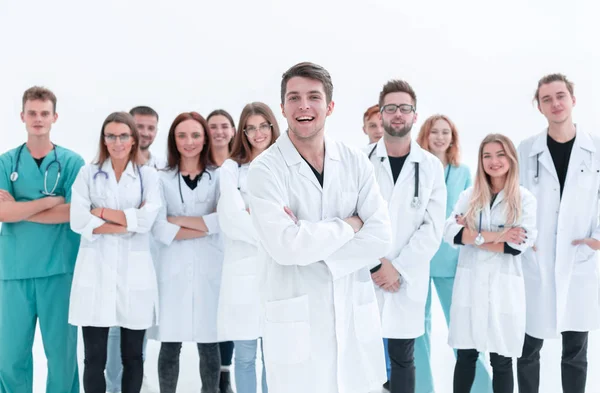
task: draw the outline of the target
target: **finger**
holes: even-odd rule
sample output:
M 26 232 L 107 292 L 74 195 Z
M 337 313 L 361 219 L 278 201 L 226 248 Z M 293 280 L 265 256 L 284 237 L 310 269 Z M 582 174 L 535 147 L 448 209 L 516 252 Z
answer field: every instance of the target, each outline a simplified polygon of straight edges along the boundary
M 577 239 L 572 241 L 572 245 L 578 245 L 583 244 L 585 243 L 585 239 Z

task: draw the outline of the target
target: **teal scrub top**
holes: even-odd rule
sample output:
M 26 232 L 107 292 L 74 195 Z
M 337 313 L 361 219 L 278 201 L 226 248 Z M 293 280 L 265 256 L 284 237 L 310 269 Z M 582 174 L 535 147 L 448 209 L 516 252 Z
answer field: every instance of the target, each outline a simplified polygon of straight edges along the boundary
M 471 186 L 472 181 L 469 168 L 465 165 L 460 164 L 458 167 L 449 165 L 445 169 L 445 173 L 447 192 L 447 196 L 446 219 L 451 214 L 460 195 L 464 190 Z M 431 261 L 430 277 L 454 277 L 457 267 L 459 250 L 452 247 L 445 242 L 443 242 Z
M 71 231 L 69 223 L 48 225 L 23 221 L 14 223 L 3 223 L 0 232 L 0 279 L 5 280 L 38 278 L 73 272 L 79 246 L 79 236 Z M 57 178 L 58 170 L 56 163 L 49 164 L 55 160 L 55 155 L 52 149 L 38 166 L 29 151 L 24 145 L 19 159 L 18 178 L 14 183 L 9 179 L 15 168 L 19 147 L 0 155 L 0 188 L 9 192 L 17 202 L 25 202 L 45 197 L 41 192 L 44 188 L 44 173 L 48 167 L 47 190 L 51 191 Z M 72 185 L 84 162 L 80 155 L 56 145 L 57 158 L 61 165 L 61 175 L 54 193 L 65 198 L 66 203 L 70 203 Z

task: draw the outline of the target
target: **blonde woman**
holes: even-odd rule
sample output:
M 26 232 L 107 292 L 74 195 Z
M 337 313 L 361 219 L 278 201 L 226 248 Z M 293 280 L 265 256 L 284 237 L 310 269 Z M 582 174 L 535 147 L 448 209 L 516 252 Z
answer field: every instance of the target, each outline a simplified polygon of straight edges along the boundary
M 525 331 L 525 292 L 520 253 L 533 246 L 536 235 L 536 200 L 530 192 L 519 186 L 519 170 L 516 150 L 512 142 L 503 135 L 491 134 L 484 139 L 479 148 L 478 165 L 474 186 L 463 192 L 445 226 L 444 237 L 446 242 L 460 246 L 459 258 L 453 291 L 450 316 L 449 345 L 457 350 L 457 359 L 454 374 L 454 393 L 470 393 L 475 376 L 476 362 L 480 352 L 489 352 L 493 371 L 493 393 L 512 393 L 514 388 L 512 357 L 521 356 Z

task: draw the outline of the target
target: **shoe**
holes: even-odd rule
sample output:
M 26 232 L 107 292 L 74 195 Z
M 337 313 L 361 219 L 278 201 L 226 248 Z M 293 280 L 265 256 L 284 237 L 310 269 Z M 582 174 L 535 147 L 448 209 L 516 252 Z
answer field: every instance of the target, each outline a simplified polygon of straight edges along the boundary
M 391 392 L 390 387 L 390 382 L 389 380 L 383 384 L 383 389 L 387 391 L 387 392 Z
M 156 389 L 152 386 L 151 385 L 146 376 L 145 374 L 143 377 L 142 386 L 140 392 L 143 393 L 158 393 L 158 390 Z
M 219 388 L 220 393 L 234 393 L 231 387 L 230 371 L 221 371 L 220 375 Z

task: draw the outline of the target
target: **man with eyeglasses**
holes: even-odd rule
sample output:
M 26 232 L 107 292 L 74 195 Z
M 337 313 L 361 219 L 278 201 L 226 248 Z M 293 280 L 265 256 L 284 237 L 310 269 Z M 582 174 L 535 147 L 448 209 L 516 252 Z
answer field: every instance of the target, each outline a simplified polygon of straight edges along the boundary
M 56 96 L 47 88 L 33 87 L 24 92 L 21 118 L 28 134 L 27 143 L 0 155 L 0 221 L 2 225 L 0 236 L 0 393 L 31 393 L 33 383 L 33 366 L 32 349 L 38 319 L 48 367 L 46 393 L 79 393 L 79 381 L 77 367 L 77 328 L 68 324 L 68 311 L 73 272 L 79 246 L 79 237 L 69 227 L 71 187 L 84 161 L 79 155 L 51 142 L 49 132 L 59 116 L 56 112 Z
M 387 339 L 386 351 L 391 362 L 390 380 L 383 387 L 393 393 L 415 393 L 414 343 L 416 338 L 424 334 L 424 317 L 429 281 L 429 263 L 441 244 L 446 208 L 446 191 L 443 168 L 439 159 L 423 149 L 411 139 L 411 129 L 417 119 L 415 92 L 407 82 L 400 80 L 392 80 L 385 84 L 378 99 L 385 133 L 381 139 L 375 144 L 369 157 L 375 169 L 375 175 L 383 196 L 387 202 L 394 235 L 391 249 L 371 271 L 373 280 L 377 286 L 377 293 L 380 304 L 383 337 Z

